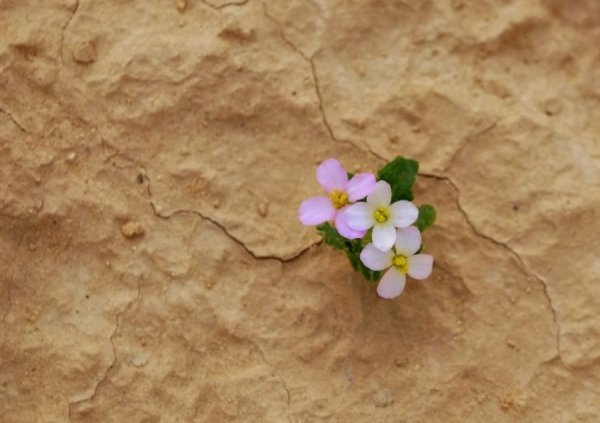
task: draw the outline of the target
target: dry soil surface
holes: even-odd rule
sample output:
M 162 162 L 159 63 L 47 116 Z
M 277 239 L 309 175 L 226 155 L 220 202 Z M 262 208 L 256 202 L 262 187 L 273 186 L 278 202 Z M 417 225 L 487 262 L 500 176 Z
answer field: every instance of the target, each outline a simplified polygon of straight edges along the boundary
M 594 0 L 293 0 L 285 1 L 163 0 L 0 0 L 0 419 L 1 423 L 67 422 L 600 422 L 600 219 L 600 3 Z M 416 203 L 433 203 L 440 213 L 436 225 L 425 233 L 425 243 L 437 260 L 430 280 L 410 283 L 402 297 L 384 301 L 352 271 L 344 257 L 321 244 L 314 231 L 297 223 L 298 203 L 319 190 L 313 174 L 318 161 L 337 156 L 350 170 L 374 170 L 398 154 L 421 161 Z

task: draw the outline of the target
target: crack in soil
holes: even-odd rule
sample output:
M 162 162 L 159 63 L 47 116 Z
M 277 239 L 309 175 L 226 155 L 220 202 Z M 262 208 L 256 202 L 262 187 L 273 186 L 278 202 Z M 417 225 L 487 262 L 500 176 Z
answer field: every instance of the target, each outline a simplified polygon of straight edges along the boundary
M 59 50 L 59 55 L 60 61 L 64 66 L 63 50 L 65 35 L 66 32 L 73 19 L 79 8 L 80 2 L 80 0 L 75 0 L 75 5 L 68 20 L 66 22 L 62 29 L 61 40 Z
M 284 378 L 281 375 L 276 367 L 268 360 L 266 355 L 264 351 L 258 343 L 248 338 L 245 338 L 250 340 L 259 350 L 266 365 L 271 368 L 275 376 L 279 381 L 286 394 L 286 401 L 287 405 L 286 410 L 287 418 L 288 422 L 292 422 L 290 415 L 291 399 L 291 395 Z
M 107 164 L 114 158 L 119 157 L 131 163 L 142 170 L 141 176 L 146 182 L 146 193 L 150 199 L 149 203 L 154 215 L 159 218 L 164 220 L 168 220 L 173 217 L 182 214 L 194 214 L 217 227 L 229 238 L 256 260 L 275 260 L 281 263 L 289 263 L 298 259 L 314 247 L 323 243 L 322 239 L 307 246 L 289 257 L 282 257 L 274 255 L 260 255 L 256 253 L 250 248 L 240 239 L 233 235 L 227 227 L 213 218 L 195 209 L 178 209 L 168 214 L 159 212 L 154 201 L 151 186 L 151 181 L 145 166 L 143 163 L 124 154 L 101 137 L 101 149 L 105 152 L 107 148 L 114 150 L 103 158 Z M 116 168 L 123 169 L 128 166 L 119 166 L 113 163 Z
M 418 173 L 422 177 L 433 179 L 447 183 L 455 193 L 455 204 L 473 233 L 478 237 L 487 241 L 503 249 L 516 260 L 519 266 L 526 274 L 534 279 L 541 287 L 552 315 L 552 317 L 555 328 L 556 356 L 562 361 L 561 355 L 560 340 L 561 331 L 558 316 L 558 312 L 555 307 L 552 298 L 549 293 L 547 282 L 528 267 L 520 255 L 508 244 L 497 240 L 481 232 L 474 224 L 460 202 L 460 191 L 457 185 L 450 177 L 426 173 Z
M 220 10 L 224 9 L 228 7 L 240 7 L 245 5 L 250 2 L 248 1 L 250 0 L 244 0 L 236 2 L 236 1 L 229 2 L 219 5 L 215 5 L 211 3 L 207 0 L 201 0 L 202 3 L 211 8 L 216 10 Z
M 76 401 L 68 403 L 68 418 L 71 423 L 72 421 L 72 417 L 73 407 L 83 403 L 92 401 L 96 395 L 100 386 L 106 381 L 111 371 L 118 361 L 117 350 L 114 342 L 114 338 L 118 332 L 122 323 L 122 315 L 129 310 L 131 306 L 139 300 L 141 296 L 141 283 L 139 278 L 137 284 L 137 292 L 135 297 L 127 303 L 123 309 L 115 314 L 115 327 L 112 333 L 108 339 L 111 345 L 113 353 L 113 359 L 110 365 L 106 369 L 104 373 L 93 389 L 92 393 L 89 397 Z
M 455 161 L 470 144 L 470 140 L 480 136 L 494 129 L 498 125 L 499 120 L 495 120 L 480 130 L 472 134 L 467 136 L 463 143 L 456 149 L 448 161 L 448 163 L 444 169 L 443 173 L 447 174 L 454 165 Z
M 307 62 L 310 68 L 319 110 L 324 127 L 330 138 L 333 142 L 343 144 L 348 144 L 359 150 L 364 151 L 366 150 L 368 153 L 385 161 L 382 157 L 373 152 L 368 146 L 362 146 L 358 145 L 351 140 L 343 140 L 336 137 L 325 111 L 323 97 L 314 58 L 315 55 L 309 57 L 289 39 L 287 37 L 284 32 L 282 23 L 280 22 L 268 12 L 265 4 L 263 4 L 263 11 L 266 18 L 275 24 L 278 30 L 278 33 L 283 42 Z
M 243 249 L 248 254 L 258 261 L 267 260 L 275 260 L 281 263 L 289 263 L 298 259 L 314 247 L 320 245 L 323 241 L 321 240 L 309 245 L 293 255 L 292 257 L 284 258 L 273 255 L 268 255 L 262 256 L 257 254 L 248 247 L 246 245 L 243 241 L 231 234 L 225 226 L 212 218 L 205 215 L 199 211 L 194 209 L 179 209 L 174 211 L 169 214 L 163 214 L 158 211 L 154 202 L 150 200 L 150 205 L 155 216 L 164 220 L 168 220 L 171 218 L 180 214 L 193 214 L 198 216 L 203 220 L 209 222 L 218 228 L 229 238 Z M 151 199 L 152 195 L 150 191 L 150 179 L 146 174 L 144 177 L 147 182 L 148 193 Z
M 16 120 L 12 114 L 5 110 L 1 108 L 0 109 L 0 113 L 4 114 L 12 121 L 15 126 L 17 126 L 20 131 L 24 133 L 29 135 L 30 133 Z
M 13 263 L 14 267 L 10 273 L 6 288 L 8 304 L 2 318 L 2 323 L 6 325 L 6 320 L 13 306 L 12 297 L 12 282 L 16 274 L 18 269 L 18 265 L 17 256 L 19 252 L 22 242 L 25 236 L 24 234 L 21 234 L 18 239 L 17 244 L 14 250 L 11 263 Z

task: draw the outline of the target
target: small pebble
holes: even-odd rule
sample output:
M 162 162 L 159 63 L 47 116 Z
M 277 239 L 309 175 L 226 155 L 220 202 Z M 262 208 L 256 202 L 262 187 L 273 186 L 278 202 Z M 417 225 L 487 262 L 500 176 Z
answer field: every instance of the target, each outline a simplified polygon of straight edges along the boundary
M 388 389 L 383 389 L 376 393 L 374 398 L 376 407 L 382 407 L 380 408 L 391 406 L 389 405 L 393 404 L 394 400 L 392 392 Z
M 188 4 L 187 5 L 187 0 L 177 0 L 176 4 L 177 10 L 181 13 L 185 12 L 187 8 Z
M 137 237 L 142 235 L 146 232 L 145 231 L 141 224 L 137 222 L 128 222 L 121 227 L 121 231 L 123 235 L 127 238 L 132 238 Z
M 406 358 L 396 358 L 394 362 L 395 366 L 398 367 L 405 367 L 409 364 L 409 360 Z
M 262 202 L 257 205 L 257 211 L 260 216 L 265 217 L 267 216 L 269 207 L 269 203 L 267 202 Z
M 96 47 L 93 41 L 87 40 L 89 41 L 84 41 L 77 44 L 72 54 L 74 61 L 81 64 L 89 64 L 95 61 L 97 57 Z
M 556 99 L 551 99 L 546 102 L 544 106 L 544 112 L 545 112 L 547 116 L 552 116 L 556 115 L 560 113 L 562 109 L 560 102 Z
M 147 358 L 146 354 L 138 352 L 137 352 L 133 354 L 133 355 L 129 360 L 131 364 L 137 367 L 141 367 L 145 366 L 148 362 L 148 358 Z
M 67 154 L 67 160 L 71 162 L 75 160 L 77 156 L 75 152 L 71 152 Z

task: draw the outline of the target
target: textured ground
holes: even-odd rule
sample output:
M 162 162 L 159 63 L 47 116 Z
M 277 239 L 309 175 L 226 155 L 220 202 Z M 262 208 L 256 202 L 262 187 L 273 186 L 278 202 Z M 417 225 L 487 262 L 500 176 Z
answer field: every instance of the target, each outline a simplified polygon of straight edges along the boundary
M 60 422 L 600 422 L 600 219 L 600 5 L 595 0 L 423 0 L 162 1 L 128 0 L 0 0 L 0 419 L 1 423 Z M 335 155 L 352 170 L 373 170 L 399 153 L 421 161 L 416 202 L 436 204 L 440 219 L 424 238 L 437 263 L 430 280 L 411 284 L 399 300 L 383 301 L 355 275 L 343 257 L 319 244 L 314 232 L 299 225 L 296 215 L 300 200 L 316 192 L 315 163 Z

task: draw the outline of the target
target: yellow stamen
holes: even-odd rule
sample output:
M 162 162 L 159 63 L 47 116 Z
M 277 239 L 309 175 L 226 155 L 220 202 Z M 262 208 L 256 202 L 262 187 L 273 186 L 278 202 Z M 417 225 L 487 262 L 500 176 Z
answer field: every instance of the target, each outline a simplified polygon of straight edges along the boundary
M 408 262 L 406 257 L 402 255 L 397 255 L 393 258 L 392 263 L 401 273 L 405 274 L 407 273 L 409 269 Z
M 390 213 L 388 209 L 384 207 L 379 207 L 374 213 L 374 217 L 377 222 L 380 223 L 384 223 L 388 220 Z
M 344 192 L 338 191 L 340 190 L 335 189 L 329 193 L 329 196 L 332 202 L 333 206 L 337 209 L 339 209 L 345 206 L 348 202 L 348 195 Z

